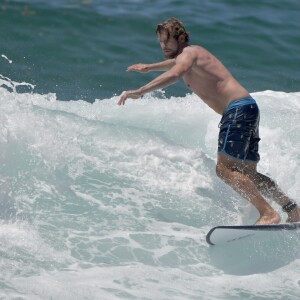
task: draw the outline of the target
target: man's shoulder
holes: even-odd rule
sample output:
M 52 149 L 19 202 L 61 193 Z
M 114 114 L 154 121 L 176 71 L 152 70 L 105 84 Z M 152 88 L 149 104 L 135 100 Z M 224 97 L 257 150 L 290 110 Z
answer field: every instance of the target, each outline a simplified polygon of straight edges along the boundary
M 201 54 L 209 52 L 203 47 L 198 45 L 189 45 L 189 46 L 184 48 L 182 52 L 183 53 L 187 53 L 191 54 L 193 53 L 198 55 Z

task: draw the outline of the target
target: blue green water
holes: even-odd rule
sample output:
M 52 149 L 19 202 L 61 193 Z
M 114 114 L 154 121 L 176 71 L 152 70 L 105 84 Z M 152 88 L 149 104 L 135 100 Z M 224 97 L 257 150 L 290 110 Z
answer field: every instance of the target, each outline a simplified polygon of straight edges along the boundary
M 157 0 L 147 1 L 90 0 L 18 1 L 2 0 L 0 8 L 0 27 L 1 50 L 14 64 L 9 64 L 1 58 L 0 62 L 1 74 L 20 82 L 25 81 L 36 85 L 36 93 L 56 93 L 60 100 L 82 99 L 92 101 L 109 97 L 140 84 L 152 78 L 152 73 L 143 76 L 132 74 L 128 76 L 126 69 L 128 65 L 138 62 L 150 62 L 162 60 L 161 50 L 155 36 L 156 24 L 172 16 L 180 18 L 185 24 L 191 35 L 191 42 L 202 45 L 212 51 L 251 92 L 266 90 L 287 91 L 298 91 L 299 82 L 299 58 L 300 32 L 299 15 L 300 5 L 298 1 L 236 1 L 161 1 Z M 169 95 L 185 95 L 186 90 L 182 84 L 170 89 Z
M 144 1 L 94 1 L 90 0 L 18 1 L 1 0 L 0 8 L 0 189 L 0 299 L 227 299 L 298 299 L 300 290 L 299 232 L 283 239 L 272 236 L 266 241 L 239 242 L 223 248 L 209 247 L 204 238 L 211 227 L 226 224 L 251 224 L 256 220 L 258 212 L 216 177 L 215 168 L 219 117 L 180 83 L 148 95 L 137 101 L 129 101 L 123 108 L 116 105 L 121 91 L 143 85 L 156 75 L 127 73 L 125 68 L 132 63 L 161 61 L 162 55 L 154 34 L 157 23 L 173 16 L 182 19 L 191 35 L 192 43 L 200 44 L 216 54 L 257 100 L 261 111 L 260 171 L 273 177 L 287 194 L 299 201 L 300 127 L 299 59 L 300 29 L 298 19 L 300 4 L 296 1 Z M 283 222 L 286 216 L 281 212 Z

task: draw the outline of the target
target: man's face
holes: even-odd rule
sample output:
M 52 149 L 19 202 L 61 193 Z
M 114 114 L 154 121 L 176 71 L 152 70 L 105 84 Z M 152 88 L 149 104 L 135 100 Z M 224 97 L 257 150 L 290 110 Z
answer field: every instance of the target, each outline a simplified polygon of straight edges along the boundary
M 168 34 L 166 31 L 162 31 L 158 38 L 162 49 L 164 53 L 164 54 L 167 59 L 174 58 L 177 56 L 179 49 L 179 44 L 177 40 L 173 37 L 170 35 L 169 37 Z

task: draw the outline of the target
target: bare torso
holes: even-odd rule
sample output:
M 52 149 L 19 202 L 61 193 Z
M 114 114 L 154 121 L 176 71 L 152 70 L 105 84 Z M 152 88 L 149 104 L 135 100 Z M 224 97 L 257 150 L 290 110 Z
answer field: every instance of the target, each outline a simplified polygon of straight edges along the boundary
M 235 100 L 249 96 L 249 92 L 240 84 L 235 79 L 231 74 L 219 60 L 204 48 L 199 46 L 189 46 L 184 48 L 183 52 L 189 51 L 192 56 L 195 57 L 194 63 L 192 67 L 188 72 L 184 74 L 183 79 L 188 88 L 189 88 L 196 94 L 209 106 L 218 113 L 222 115 L 229 103 Z

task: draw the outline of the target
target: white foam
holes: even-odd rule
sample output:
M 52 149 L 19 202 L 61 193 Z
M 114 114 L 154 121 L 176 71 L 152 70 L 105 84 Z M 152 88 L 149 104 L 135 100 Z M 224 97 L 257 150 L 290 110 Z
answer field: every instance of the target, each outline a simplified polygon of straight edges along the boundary
M 12 60 L 8 59 L 8 57 L 3 54 L 0 56 L 2 57 L 6 60 L 11 64 L 12 62 Z
M 13 280 L 15 286 L 20 290 L 31 296 L 50 297 L 57 299 L 101 299 L 105 300 L 114 299 L 179 299 L 201 298 L 206 299 L 232 299 L 232 297 L 244 297 L 241 295 L 250 295 L 254 298 L 284 298 L 288 296 L 291 299 L 297 299 L 297 295 L 300 291 L 298 274 L 300 269 L 299 261 L 296 262 L 283 268 L 268 274 L 258 274 L 238 277 L 215 272 L 214 276 L 202 274 L 202 277 L 193 270 L 183 270 L 172 268 L 158 268 L 138 264 L 136 265 L 117 267 L 99 267 L 86 270 L 63 272 L 57 272 L 50 274 L 45 274 L 39 277 L 33 277 L 25 279 L 20 278 Z M 283 274 L 288 271 L 289 277 L 283 277 Z M 198 267 L 207 267 L 200 263 Z
M 117 106 L 117 97 L 97 101 L 92 104 L 82 101 L 58 101 L 55 94 L 18 93 L 14 90 L 18 84 L 2 76 L 0 84 L 0 175 L 1 193 L 14 201 L 17 223 L 3 223 L 0 230 L 1 250 L 9 255 L 1 263 L 6 273 L 0 277 L 10 296 L 30 299 L 53 298 L 121 299 L 125 298 L 166 299 L 204 298 L 209 299 L 230 299 L 249 295 L 272 298 L 274 294 L 295 296 L 299 291 L 299 260 L 288 261 L 283 265 L 263 274 L 255 274 L 255 258 L 264 252 L 258 248 L 248 255 L 246 263 L 254 263 L 250 275 L 237 277 L 224 267 L 214 264 L 214 259 L 227 260 L 219 253 L 214 257 L 205 241 L 205 235 L 209 228 L 220 223 L 230 224 L 242 222 L 242 212 L 247 210 L 250 204 L 236 194 L 216 177 L 215 168 L 219 117 L 192 94 L 180 98 L 160 99 L 154 94 L 137 101 L 130 101 L 123 107 Z M 298 198 L 300 176 L 299 137 L 300 94 L 266 91 L 253 94 L 259 104 L 261 112 L 261 155 L 260 170 L 271 175 L 289 195 Z M 252 221 L 251 216 L 245 214 L 244 222 Z M 12 277 L 11 265 L 15 267 L 16 277 Z M 8 254 L 12 248 L 19 256 Z M 235 256 L 239 253 L 232 250 L 230 255 Z

